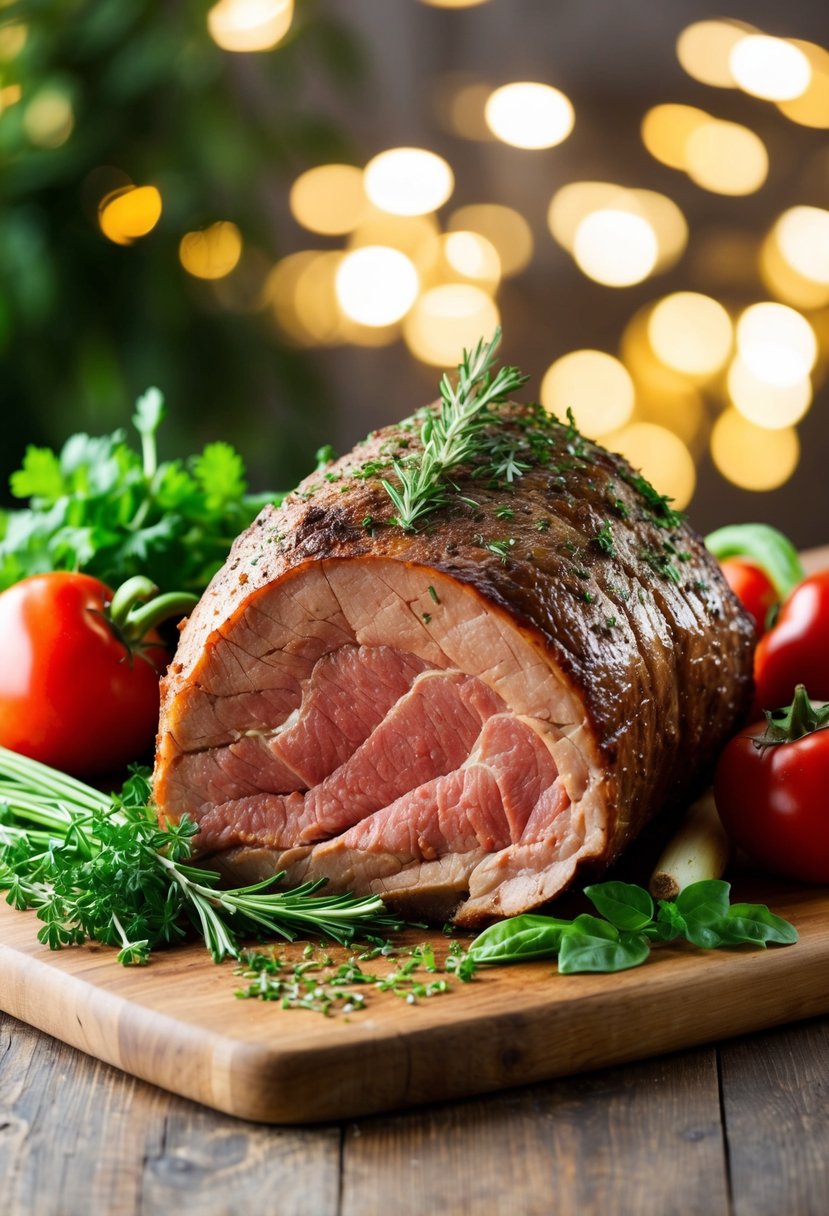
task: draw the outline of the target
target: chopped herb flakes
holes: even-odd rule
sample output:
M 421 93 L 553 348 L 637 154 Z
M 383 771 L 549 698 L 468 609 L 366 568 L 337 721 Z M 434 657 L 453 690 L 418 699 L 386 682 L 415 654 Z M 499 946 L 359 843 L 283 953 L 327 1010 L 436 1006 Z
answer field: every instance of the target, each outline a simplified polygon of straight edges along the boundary
M 245 951 L 234 973 L 248 983 L 234 992 L 237 998 L 277 1002 L 285 1009 L 305 1009 L 328 1016 L 354 1014 L 366 1008 L 372 993 L 389 992 L 409 1005 L 450 991 L 449 974 L 464 982 L 471 981 L 476 967 L 456 942 L 451 942 L 443 967 L 438 963 L 432 946 L 426 943 L 410 948 L 396 948 L 391 943 L 373 939 L 364 951 L 350 954 L 346 961 L 338 962 L 325 950 L 307 944 L 298 963 L 275 951 Z M 387 958 L 394 961 L 394 968 L 383 974 L 366 970 L 361 963 Z

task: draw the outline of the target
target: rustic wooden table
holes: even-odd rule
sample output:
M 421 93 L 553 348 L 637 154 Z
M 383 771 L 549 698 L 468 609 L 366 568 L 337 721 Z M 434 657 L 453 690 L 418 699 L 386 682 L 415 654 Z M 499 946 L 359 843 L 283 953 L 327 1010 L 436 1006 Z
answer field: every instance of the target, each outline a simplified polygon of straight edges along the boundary
M 257 1216 L 406 1216 L 438 1211 L 443 1216 L 568 1216 L 650 1216 L 825 1216 L 829 1211 L 829 1017 L 644 1062 L 430 1108 L 314 1127 L 270 1127 L 236 1120 L 146 1085 L 0 1013 L 0 1211 L 5 1216 L 126 1216 L 253 1213 Z

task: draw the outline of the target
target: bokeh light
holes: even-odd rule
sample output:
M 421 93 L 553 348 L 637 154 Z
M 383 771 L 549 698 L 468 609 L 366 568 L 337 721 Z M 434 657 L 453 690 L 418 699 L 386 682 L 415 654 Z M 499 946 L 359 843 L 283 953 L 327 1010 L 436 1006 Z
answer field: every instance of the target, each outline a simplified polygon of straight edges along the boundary
M 310 231 L 324 235 L 342 235 L 353 231 L 364 217 L 368 204 L 363 185 L 363 173 L 353 165 L 332 163 L 317 166 L 303 173 L 294 181 L 289 194 L 289 206 L 296 221 Z
M 569 252 L 574 253 L 576 235 L 582 222 L 591 214 L 607 211 L 626 212 L 645 220 L 652 230 L 657 242 L 657 255 L 652 268 L 660 271 L 673 264 L 681 255 L 687 243 L 688 227 L 681 209 L 667 196 L 651 190 L 626 188 L 610 182 L 581 181 L 569 183 L 558 190 L 551 201 L 547 215 L 548 225 L 553 236 Z
M 590 278 L 606 286 L 619 287 L 629 286 L 642 281 L 654 270 L 658 255 L 658 242 L 653 228 L 643 217 L 616 209 L 604 209 L 593 212 L 580 222 L 575 234 L 573 245 L 573 256 L 580 269 Z
M 443 158 L 428 150 L 410 147 L 400 147 L 384 151 L 369 161 L 364 170 L 364 188 L 369 199 L 380 209 L 396 215 L 409 216 L 423 215 L 438 209 L 450 196 L 454 188 L 454 178 L 451 168 Z
M 693 376 L 710 376 L 723 367 L 731 351 L 733 336 L 731 320 L 725 308 L 711 297 L 696 292 L 678 292 L 664 298 L 655 305 L 648 322 L 648 337 L 653 351 L 664 364 L 680 372 Z
M 493 245 L 499 257 L 503 277 L 509 277 L 518 273 L 528 265 L 532 257 L 534 246 L 532 230 L 523 215 L 514 209 L 501 204 L 486 203 L 468 205 L 458 209 L 450 215 L 446 227 L 451 231 L 472 231 L 481 234 Z
M 759 266 L 761 277 L 769 292 L 782 302 L 799 309 L 817 309 L 829 304 L 829 284 L 822 284 L 799 273 L 783 255 L 778 244 L 776 229 L 767 234 L 761 246 L 759 258 Z
M 737 42 L 732 49 L 729 58 L 730 69 L 737 85 L 752 96 L 774 101 L 789 101 L 803 94 L 809 85 L 811 77 L 811 66 L 809 60 L 802 50 L 786 40 L 765 35 L 748 35 Z
M 225 51 L 241 53 L 267 51 L 276 46 L 284 37 L 290 28 L 294 13 L 294 0 L 220 0 L 207 12 L 207 28 L 214 42 Z
M 687 142 L 693 131 L 710 120 L 710 115 L 705 111 L 693 106 L 678 104 L 660 104 L 649 109 L 642 120 L 641 129 L 642 140 L 649 153 L 660 162 L 672 168 L 685 170 L 687 166 Z
M 794 99 L 777 103 L 780 111 L 794 123 L 816 129 L 829 129 L 829 51 L 819 45 L 801 40 L 794 39 L 790 42 L 803 53 L 809 61 L 811 69 L 810 81 L 805 91 Z
M 728 408 L 716 419 L 711 436 L 711 453 L 715 466 L 726 479 L 742 489 L 759 492 L 772 490 L 784 484 L 792 475 L 798 465 L 800 446 L 796 431 L 792 427 L 773 431 L 753 425 L 734 408 Z
M 43 148 L 57 148 L 64 144 L 71 134 L 74 127 L 74 115 L 71 101 L 64 91 L 54 88 L 45 88 L 40 91 L 26 104 L 23 119 L 23 128 L 30 141 L 36 146 Z
M 22 22 L 7 22 L 0 27 L 0 61 L 10 62 L 19 55 L 27 43 L 29 30 L 27 25 Z
M 560 418 L 566 417 L 568 409 L 572 409 L 578 428 L 588 435 L 595 438 L 625 426 L 632 416 L 635 399 L 634 385 L 629 373 L 620 361 L 608 353 L 599 350 L 585 349 L 570 352 L 559 358 L 547 370 L 541 383 L 540 398 L 545 408 Z
M 444 235 L 441 239 L 443 256 L 451 275 L 470 280 L 489 291 L 493 291 L 497 286 L 501 277 L 501 265 L 497 251 L 490 241 L 478 233 L 470 231 L 454 231 Z
M 829 211 L 812 206 L 796 206 L 783 213 L 774 227 L 774 233 L 781 253 L 790 266 L 802 276 L 819 284 L 829 284 Z
M 159 190 L 153 186 L 142 186 L 128 185 L 108 194 L 100 201 L 98 217 L 101 230 L 107 238 L 117 244 L 128 245 L 151 232 L 158 222 L 162 211 L 162 200 Z
M 762 186 L 768 174 L 768 154 L 764 143 L 754 132 L 741 124 L 713 119 L 706 123 L 699 125 L 689 134 L 686 145 L 687 172 L 693 182 L 708 191 L 725 195 L 740 196 L 752 193 Z
M 676 45 L 677 56 L 682 67 L 692 78 L 706 85 L 721 88 L 732 88 L 736 83 L 732 72 L 731 57 L 733 50 L 746 35 L 754 32 L 753 27 L 734 20 L 703 20 L 692 24 L 682 31 Z
M 348 238 L 348 249 L 354 249 L 374 245 L 390 247 L 404 253 L 413 263 L 422 279 L 428 278 L 439 262 L 441 249 L 438 222 L 432 214 L 417 216 L 397 216 L 372 207 L 367 216 Z
M 562 92 L 548 85 L 534 82 L 515 82 L 501 87 L 492 92 L 485 104 L 485 119 L 490 129 L 497 138 L 512 146 L 525 149 L 540 149 L 553 147 L 564 141 L 573 129 L 575 118 L 572 104 Z
M 336 295 L 343 312 L 350 318 L 365 326 L 385 326 L 400 320 L 408 311 L 416 299 L 420 285 L 418 273 L 412 261 L 398 250 L 384 246 L 365 246 L 348 253 L 342 259 L 336 273 Z
M 795 385 L 809 375 L 816 361 L 818 348 L 815 332 L 805 317 L 790 307 L 779 303 L 763 302 L 748 307 L 739 317 L 736 329 L 737 347 L 743 361 L 755 376 L 766 384 L 782 387 Z
M 456 367 L 464 349 L 473 349 L 480 339 L 490 340 L 500 322 L 500 316 L 497 306 L 490 296 L 479 287 L 466 284 L 447 284 L 432 288 L 422 294 L 403 321 L 404 338 L 410 351 L 424 363 L 445 368 Z
M 684 509 L 692 498 L 696 484 L 696 471 L 692 456 L 686 445 L 676 434 L 664 427 L 650 422 L 634 422 L 607 437 L 604 442 L 609 449 L 620 453 L 651 482 L 658 492 L 668 496 L 677 509 Z
M 455 9 L 473 7 L 489 2 L 486 0 L 422 0 L 420 1 L 428 6 L 449 9 Z
M 179 259 L 184 269 L 195 277 L 207 280 L 216 280 L 224 277 L 233 271 L 239 262 L 242 252 L 242 239 L 238 227 L 230 221 L 218 221 L 204 230 L 188 232 L 182 238 L 179 245 Z
M 735 407 L 744 418 L 760 427 L 775 430 L 794 425 L 801 420 L 808 410 L 812 400 L 812 386 L 808 377 L 791 385 L 782 387 L 768 384 L 756 376 L 742 358 L 738 356 L 730 364 L 727 380 L 728 396 Z

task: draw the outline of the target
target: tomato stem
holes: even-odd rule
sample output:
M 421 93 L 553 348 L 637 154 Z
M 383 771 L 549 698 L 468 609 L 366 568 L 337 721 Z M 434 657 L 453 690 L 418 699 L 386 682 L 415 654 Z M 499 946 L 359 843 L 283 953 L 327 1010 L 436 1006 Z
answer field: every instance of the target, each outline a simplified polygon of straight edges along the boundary
M 791 705 L 772 711 L 765 711 L 766 729 L 763 735 L 754 740 L 755 746 L 759 749 L 775 745 L 792 742 L 816 731 L 829 728 L 829 704 L 816 707 L 810 700 L 805 685 L 797 684 Z
M 138 575 L 128 580 L 116 590 L 109 608 L 108 616 L 112 625 L 127 645 L 140 640 L 152 629 L 162 622 L 174 616 L 187 615 L 198 601 L 198 596 L 183 592 L 170 592 L 158 596 L 158 587 L 147 577 Z

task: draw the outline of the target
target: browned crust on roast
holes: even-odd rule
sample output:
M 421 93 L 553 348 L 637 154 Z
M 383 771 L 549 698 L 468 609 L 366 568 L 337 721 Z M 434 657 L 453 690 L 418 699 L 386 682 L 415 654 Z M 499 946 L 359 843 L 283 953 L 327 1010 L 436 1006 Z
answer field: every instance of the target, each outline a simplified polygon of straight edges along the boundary
M 279 509 L 268 507 L 234 544 L 224 568 L 215 576 L 185 628 L 176 658 L 164 683 L 160 733 L 167 731 L 176 695 L 195 676 L 201 659 L 253 594 L 309 562 L 326 558 L 384 558 L 433 568 L 467 585 L 513 620 L 552 660 L 584 706 L 589 730 L 612 777 L 607 789 L 611 859 L 663 804 L 685 794 L 712 763 L 720 747 L 746 713 L 751 695 L 752 626 L 696 533 L 685 524 L 658 526 L 665 513 L 637 488 L 631 469 L 622 459 L 574 435 L 571 428 L 544 423 L 552 439 L 551 463 L 530 468 L 509 487 L 464 474 L 455 478 L 460 494 L 476 499 L 477 507 L 456 500 L 432 515 L 423 529 L 412 533 L 387 523 L 394 511 L 379 478 L 394 478 L 391 461 L 418 449 L 417 429 L 408 422 L 379 431 L 343 458 L 305 480 Z M 531 406 L 503 408 L 502 431 L 520 436 Z M 510 540 L 504 557 L 486 546 Z M 495 515 L 498 508 L 512 510 L 512 518 Z

